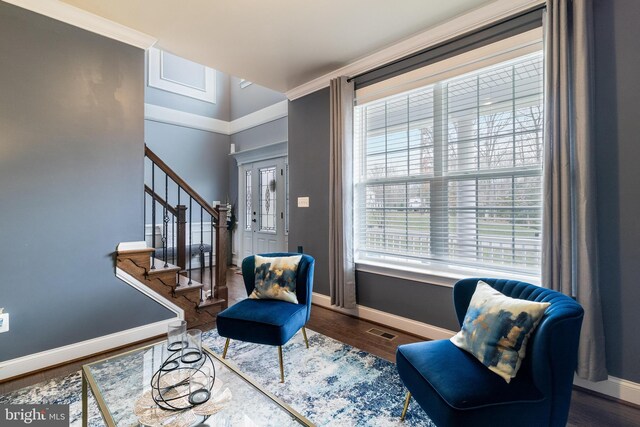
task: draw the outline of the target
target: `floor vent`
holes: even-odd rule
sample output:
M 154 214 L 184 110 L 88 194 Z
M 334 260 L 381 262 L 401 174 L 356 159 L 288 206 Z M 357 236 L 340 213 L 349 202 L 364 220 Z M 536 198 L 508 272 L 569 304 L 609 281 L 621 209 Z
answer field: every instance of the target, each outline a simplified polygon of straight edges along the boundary
M 370 328 L 367 332 L 373 335 L 379 336 L 385 339 L 390 341 L 397 337 L 396 336 L 396 335 L 374 328 Z

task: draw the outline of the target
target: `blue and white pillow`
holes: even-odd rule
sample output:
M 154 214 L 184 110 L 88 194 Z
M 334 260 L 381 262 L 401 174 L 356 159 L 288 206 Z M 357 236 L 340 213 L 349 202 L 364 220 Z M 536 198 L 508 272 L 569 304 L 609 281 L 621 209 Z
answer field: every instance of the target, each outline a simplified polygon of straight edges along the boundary
M 460 331 L 450 339 L 454 345 L 469 352 L 492 371 L 502 377 L 508 383 L 515 377 L 525 356 L 527 342 L 530 336 L 542 318 L 549 303 L 542 303 L 508 297 L 480 280 L 472 297 Z
M 276 299 L 298 304 L 298 300 L 296 294 L 296 278 L 298 265 L 303 255 L 284 257 L 263 257 L 255 254 L 255 287 L 249 298 L 254 299 Z

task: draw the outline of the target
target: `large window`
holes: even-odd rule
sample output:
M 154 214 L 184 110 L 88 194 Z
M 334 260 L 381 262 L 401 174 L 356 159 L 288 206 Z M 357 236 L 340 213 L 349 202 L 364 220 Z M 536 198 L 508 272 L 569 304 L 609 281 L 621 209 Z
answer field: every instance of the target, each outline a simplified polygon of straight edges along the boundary
M 356 259 L 360 262 L 377 261 L 395 265 L 459 271 L 473 269 L 510 272 L 532 276 L 540 275 L 543 93 L 543 56 L 540 50 L 454 77 L 430 83 L 416 89 L 355 106 L 355 154 L 354 158 Z

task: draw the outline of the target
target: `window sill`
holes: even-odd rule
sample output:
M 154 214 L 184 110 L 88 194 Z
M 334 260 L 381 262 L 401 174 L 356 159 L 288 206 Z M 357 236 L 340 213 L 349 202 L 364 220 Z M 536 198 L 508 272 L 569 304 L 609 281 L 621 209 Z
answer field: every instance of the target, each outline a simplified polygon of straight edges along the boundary
M 432 268 L 418 268 L 407 266 L 400 267 L 396 264 L 392 264 L 378 261 L 366 260 L 360 260 L 355 263 L 357 271 L 397 278 L 412 281 L 452 288 L 457 281 L 465 278 L 474 277 L 492 277 L 523 281 L 540 286 L 541 281 L 539 277 L 504 272 L 491 270 L 483 270 L 470 268 L 466 271 L 447 269 L 446 267 Z

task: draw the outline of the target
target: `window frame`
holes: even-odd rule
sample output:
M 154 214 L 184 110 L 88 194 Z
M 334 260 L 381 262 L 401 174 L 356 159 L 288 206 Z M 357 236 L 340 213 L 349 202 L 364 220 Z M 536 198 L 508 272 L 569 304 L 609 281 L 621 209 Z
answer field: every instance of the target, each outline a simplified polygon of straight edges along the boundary
M 362 89 L 356 92 L 357 103 L 361 105 L 388 98 L 390 87 L 391 95 L 403 93 L 433 85 L 435 90 L 443 91 L 442 82 L 457 77 L 452 68 L 458 71 L 457 75 L 462 75 L 494 65 L 502 64 L 507 61 L 541 51 L 541 30 L 533 30 L 528 33 L 511 38 L 423 68 L 391 79 Z M 427 260 L 423 258 L 416 265 L 400 262 L 399 258 L 411 258 L 406 255 L 398 255 L 394 260 L 394 255 L 386 251 L 381 251 L 381 258 L 361 256 L 359 248 L 360 243 L 357 230 L 354 240 L 356 268 L 358 271 L 383 275 L 444 286 L 451 286 L 459 279 L 472 276 L 481 277 L 495 276 L 526 281 L 535 284 L 540 284 L 540 270 L 537 275 L 526 271 L 515 271 L 494 266 L 485 269 L 481 260 L 471 263 L 461 264 L 453 263 L 448 260 Z M 450 182 L 481 178 L 485 176 L 489 178 L 509 177 L 514 181 L 518 178 L 528 176 L 539 176 L 542 182 L 542 165 L 531 168 L 513 166 L 509 169 L 505 168 L 497 174 L 491 171 L 475 170 L 471 172 L 448 170 L 444 173 L 437 174 L 435 170 L 439 168 L 436 151 L 447 148 L 447 138 L 433 141 L 434 159 L 432 175 L 401 176 L 396 179 L 385 176 L 384 178 L 369 178 L 360 183 L 354 175 L 354 219 L 358 224 L 361 207 L 366 211 L 366 187 L 371 184 L 410 183 L 429 183 L 430 198 L 435 184 L 445 189 Z M 366 162 L 366 155 L 354 155 L 354 171 L 362 168 L 356 161 Z M 425 119 L 435 120 L 437 113 L 434 101 L 434 109 L 431 116 Z M 448 215 L 451 210 L 447 201 L 442 201 Z M 407 154 L 411 151 L 409 136 L 407 136 Z M 532 50 L 532 39 L 537 40 L 536 48 Z M 381 128 L 386 134 L 388 127 L 386 123 Z M 434 210 L 431 201 L 426 210 Z M 511 95 L 510 102 L 515 103 L 517 99 Z M 446 110 L 439 113 L 445 115 L 450 112 Z M 358 114 L 354 105 L 354 117 Z M 407 127 L 410 128 L 411 122 L 407 120 Z M 448 240 L 448 236 L 443 239 L 446 245 Z M 369 254 L 376 250 L 366 249 Z M 368 131 L 365 123 L 363 133 Z M 356 126 L 354 121 L 354 140 Z M 405 195 L 405 199 L 409 200 L 409 195 Z M 474 191 L 479 191 L 477 184 Z M 430 226 L 429 235 L 433 232 Z M 356 143 L 353 150 L 357 150 Z

